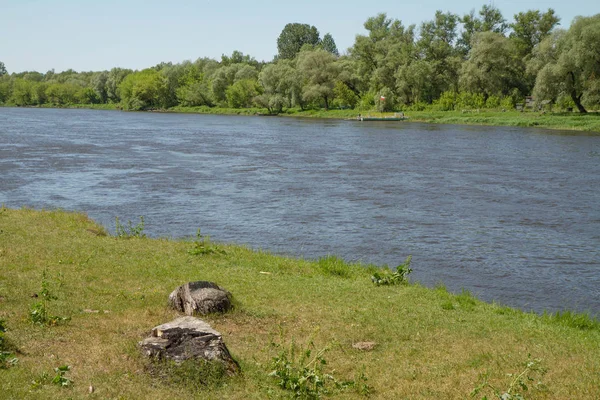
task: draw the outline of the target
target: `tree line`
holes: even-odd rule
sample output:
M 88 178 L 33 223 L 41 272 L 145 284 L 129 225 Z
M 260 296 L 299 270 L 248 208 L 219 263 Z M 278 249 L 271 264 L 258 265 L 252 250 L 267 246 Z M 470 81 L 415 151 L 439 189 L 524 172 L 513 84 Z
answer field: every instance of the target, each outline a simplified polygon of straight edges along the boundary
M 330 33 L 321 37 L 316 27 L 307 24 L 291 23 L 286 25 L 277 39 L 278 53 L 271 62 L 261 62 L 238 51 L 219 60 L 205 58 L 177 63 L 163 63 L 140 71 L 120 68 L 97 72 L 51 71 L 44 73 L 29 71 L 8 74 L 5 65 L 0 61 L 0 104 L 23 106 L 85 104 L 115 104 L 126 110 L 168 109 L 176 106 L 191 107 L 267 108 L 273 114 L 288 108 L 346 108 L 381 111 L 434 109 L 449 110 L 472 108 L 512 108 L 530 95 L 539 103 L 565 108 L 572 107 L 583 113 L 600 104 L 600 15 L 576 17 L 569 28 L 559 28 L 560 19 L 551 8 L 546 11 L 532 10 L 515 14 L 512 23 L 506 20 L 500 10 L 489 4 L 462 16 L 448 12 L 437 11 L 433 19 L 420 24 L 407 26 L 383 13 L 368 18 L 364 24 L 367 33 L 356 35 L 355 43 L 341 56 Z

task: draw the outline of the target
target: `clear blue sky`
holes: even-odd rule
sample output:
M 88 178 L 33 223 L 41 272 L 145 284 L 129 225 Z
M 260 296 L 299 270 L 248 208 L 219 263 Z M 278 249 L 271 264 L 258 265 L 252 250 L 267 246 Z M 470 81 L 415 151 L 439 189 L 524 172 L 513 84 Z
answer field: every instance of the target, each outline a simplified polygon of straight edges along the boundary
M 291 22 L 306 23 L 317 27 L 322 36 L 328 32 L 332 34 L 341 53 L 352 45 L 356 34 L 364 33 L 363 24 L 367 18 L 383 12 L 407 25 L 432 19 L 436 10 L 449 11 L 462 15 L 474 8 L 477 12 L 483 4 L 492 4 L 499 8 L 510 23 L 515 13 L 531 9 L 546 10 L 552 7 L 561 19 L 561 26 L 567 28 L 576 15 L 590 16 L 600 12 L 599 0 L 548 0 L 496 1 L 492 3 L 472 0 L 441 1 L 437 0 L 406 1 L 392 0 L 361 1 L 315 0 L 291 1 L 249 0 L 178 0 L 171 2 L 159 0 L 0 0 L 0 61 L 4 62 L 9 72 L 32 70 L 43 72 L 53 68 L 58 72 L 71 68 L 80 71 L 97 71 L 118 67 L 140 69 L 152 66 L 162 61 L 180 62 L 205 57 L 220 59 L 221 54 L 231 54 L 235 49 L 261 60 L 270 60 L 277 53 L 276 40 L 284 26 Z

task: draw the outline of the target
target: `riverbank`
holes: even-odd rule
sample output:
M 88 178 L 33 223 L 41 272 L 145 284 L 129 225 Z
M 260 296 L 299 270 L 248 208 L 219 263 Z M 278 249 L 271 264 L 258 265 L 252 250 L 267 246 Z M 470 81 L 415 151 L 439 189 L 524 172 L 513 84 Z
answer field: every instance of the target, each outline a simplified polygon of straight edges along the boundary
M 600 133 L 600 113 L 594 112 L 583 114 L 572 112 L 560 112 L 554 113 L 548 112 L 480 110 L 470 110 L 466 111 L 407 111 L 408 121 L 441 124 L 530 127 Z M 355 119 L 360 111 L 348 109 L 344 110 L 310 110 L 288 109 L 278 116 L 333 119 Z M 259 108 L 245 109 L 215 108 L 205 107 L 176 107 L 165 111 L 168 112 L 233 115 L 268 115 L 268 110 Z M 360 114 L 381 117 L 385 116 L 389 117 L 394 116 L 394 112 L 381 113 L 374 111 L 364 112 Z
M 487 110 L 482 110 L 450 111 L 409 111 L 405 112 L 410 121 L 436 124 L 445 124 L 499 126 L 532 127 L 559 130 L 567 130 L 600 133 L 600 112 L 591 112 L 584 114 L 573 112 L 528 112 Z M 179 106 L 164 110 L 151 110 L 150 112 L 211 114 L 216 115 L 269 115 L 267 109 L 257 108 L 247 108 L 239 109 L 216 107 L 184 107 Z M 310 118 L 339 119 L 355 119 L 360 111 L 347 109 L 343 110 L 311 110 L 287 109 L 277 116 Z M 74 104 L 66 106 L 43 105 L 43 108 L 66 108 L 112 110 L 120 110 L 118 104 Z M 362 111 L 362 115 L 385 116 L 394 116 L 393 112 L 383 113 Z
M 0 385 L 6 398 L 144 398 L 185 399 L 199 397 L 222 398 L 279 398 L 287 396 L 270 374 L 274 368 L 272 361 L 294 342 L 298 347 L 326 350 L 324 370 L 340 380 L 354 381 L 343 390 L 334 388 L 335 397 L 356 398 L 368 390 L 373 398 L 466 398 L 486 381 L 503 393 L 512 387 L 512 393 L 520 389 L 515 378 L 522 372 L 523 382 L 530 386 L 525 398 L 564 399 L 600 397 L 600 323 L 581 315 L 541 316 L 479 301 L 467 293 L 453 295 L 441 287 L 429 289 L 416 284 L 376 287 L 370 280 L 377 268 L 346 263 L 334 257 L 313 261 L 280 257 L 234 245 L 215 244 L 197 239 L 179 240 L 115 237 L 82 214 L 53 211 L 16 210 L 0 208 L 0 319 L 4 319 L 11 350 L 19 362 L 0 373 Z M 204 318 L 224 335 L 224 339 L 243 371 L 243 375 L 210 383 L 208 387 L 192 388 L 187 381 L 176 383 L 148 375 L 147 365 L 136 346 L 152 327 L 178 316 L 166 307 L 167 296 L 175 287 L 190 280 L 212 280 L 232 292 L 237 309 L 225 315 Z M 57 299 L 45 302 L 48 316 L 68 317 L 51 327 L 32 323 L 32 311 L 48 292 Z M 64 376 L 73 382 L 63 387 L 50 381 L 58 374 L 53 369 L 65 365 L 72 367 Z M 123 233 L 141 236 L 144 226 L 125 226 Z M 357 342 L 376 342 L 371 351 L 354 349 Z M 477 398 L 494 396 L 491 388 L 485 386 Z

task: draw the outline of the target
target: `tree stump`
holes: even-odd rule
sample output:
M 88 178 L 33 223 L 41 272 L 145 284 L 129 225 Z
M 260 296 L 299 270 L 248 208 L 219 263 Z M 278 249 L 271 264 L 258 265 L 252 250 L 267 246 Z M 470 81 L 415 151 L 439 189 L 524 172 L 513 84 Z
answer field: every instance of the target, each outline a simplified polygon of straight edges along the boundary
M 228 374 L 233 375 L 239 371 L 239 365 L 231 356 L 225 344 L 222 340 L 222 335 L 205 322 L 195 317 L 185 316 L 176 319 L 168 323 L 153 328 L 151 336 L 138 343 L 145 355 L 158 360 L 167 359 L 179 363 L 192 359 L 201 359 L 220 362 L 224 365 Z
M 179 287 L 172 292 L 169 296 L 169 305 L 176 310 L 184 313 L 189 316 L 196 314 L 223 313 L 229 311 L 232 307 L 231 298 L 231 294 L 214 283 L 206 281 L 197 281 L 195 282 L 190 282 Z

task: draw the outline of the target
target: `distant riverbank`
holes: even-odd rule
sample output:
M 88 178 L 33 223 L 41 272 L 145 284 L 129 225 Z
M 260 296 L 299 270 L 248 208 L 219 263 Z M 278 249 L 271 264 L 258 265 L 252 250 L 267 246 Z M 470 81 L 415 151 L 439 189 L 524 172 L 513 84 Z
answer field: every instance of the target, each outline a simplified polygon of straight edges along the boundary
M 584 114 L 573 112 L 562 112 L 504 111 L 482 109 L 481 110 L 447 111 L 407 111 L 403 113 L 409 117 L 408 121 L 440 124 L 533 127 L 560 130 L 567 130 L 600 133 L 600 112 L 591 112 Z M 349 119 L 356 118 L 358 114 L 377 116 L 393 116 L 394 112 L 380 113 L 376 111 L 348 110 L 313 110 L 288 109 L 276 116 L 285 117 L 321 118 L 328 119 Z M 223 115 L 269 115 L 268 110 L 259 108 L 244 108 L 240 109 L 216 107 L 184 107 L 179 106 L 168 109 L 147 110 L 148 112 L 189 113 Z M 73 104 L 65 106 L 46 105 L 42 108 L 68 108 L 85 109 L 120 110 L 119 104 Z

